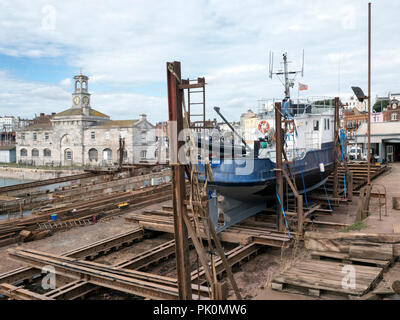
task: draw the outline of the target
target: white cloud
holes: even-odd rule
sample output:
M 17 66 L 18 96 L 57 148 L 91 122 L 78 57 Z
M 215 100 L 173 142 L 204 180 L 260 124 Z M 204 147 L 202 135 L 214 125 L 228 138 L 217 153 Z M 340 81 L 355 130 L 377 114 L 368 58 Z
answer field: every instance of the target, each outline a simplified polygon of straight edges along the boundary
M 355 2 L 350 0 L 328 1 L 319 0 L 303 2 L 288 0 L 283 2 L 259 0 L 247 1 L 222 1 L 218 0 L 183 1 L 114 0 L 111 4 L 104 0 L 50 2 L 46 0 L 29 1 L 17 0 L 3 0 L 0 5 L 0 53 L 14 57 L 43 58 L 61 59 L 76 70 L 81 67 L 95 85 L 92 100 L 104 109 L 98 108 L 114 117 L 130 115 L 135 118 L 142 111 L 157 120 L 166 119 L 166 98 L 155 98 L 165 95 L 166 61 L 178 60 L 182 62 L 182 76 L 193 78 L 206 75 L 207 86 L 207 106 L 218 105 L 232 111 L 232 116 L 238 119 L 239 113 L 257 105 L 257 99 L 264 97 L 281 97 L 283 89 L 278 80 L 270 81 L 267 76 L 268 53 L 271 49 L 275 54 L 277 67 L 282 53 L 287 51 L 295 69 L 300 65 L 302 48 L 306 52 L 305 78 L 301 81 L 310 85 L 309 94 L 323 95 L 335 91 L 338 86 L 339 58 L 341 67 L 341 89 L 351 93 L 350 85 L 366 86 L 366 47 L 367 1 L 361 0 Z M 399 2 L 380 1 L 373 4 L 373 84 L 377 92 L 386 93 L 389 86 L 393 86 L 398 77 L 393 71 L 400 67 L 400 62 L 396 54 L 394 59 L 389 58 L 400 49 L 397 38 Z M 61 107 L 57 102 L 61 96 L 65 107 L 70 105 L 70 83 L 67 79 L 59 80 L 57 84 L 32 83 L 16 78 L 14 84 L 22 90 L 16 92 L 10 87 L 16 111 L 24 110 L 25 103 L 31 101 L 35 106 L 53 110 Z M 0 108 L 11 103 L 5 95 L 0 95 Z M 381 52 L 389 43 L 392 51 Z M 54 90 L 54 97 L 46 90 Z M 209 116 L 214 117 L 213 111 L 209 110 Z M 40 90 L 35 91 L 34 86 L 40 86 Z M 165 84 L 160 90 L 160 83 Z
M 60 81 L 60 85 L 64 87 L 68 87 L 71 86 L 71 78 L 68 78 L 64 79 Z

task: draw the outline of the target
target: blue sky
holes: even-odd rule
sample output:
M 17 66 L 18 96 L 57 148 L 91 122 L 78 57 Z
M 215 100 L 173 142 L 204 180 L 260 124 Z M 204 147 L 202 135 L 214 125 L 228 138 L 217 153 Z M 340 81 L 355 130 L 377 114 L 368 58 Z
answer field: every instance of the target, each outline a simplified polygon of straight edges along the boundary
M 214 0 L 183 1 L 121 0 L 53 1 L 49 0 L 13 1 L 2 0 L 0 7 L 0 115 L 9 114 L 17 116 L 31 117 L 42 112 L 59 112 L 71 106 L 72 78 L 81 69 L 90 77 L 89 89 L 92 94 L 92 107 L 110 115 L 114 119 L 136 119 L 140 113 L 146 113 L 152 122 L 166 120 L 167 112 L 165 61 L 182 61 L 182 70 L 184 78 L 206 76 L 208 117 L 216 117 L 211 107 L 218 104 L 229 119 L 236 120 L 249 108 L 256 109 L 258 98 L 281 98 L 283 89 L 279 81 L 268 79 L 268 52 L 274 51 L 276 67 L 282 53 L 287 51 L 293 68 L 300 68 L 302 52 L 305 48 L 305 76 L 296 80 L 309 85 L 306 95 L 350 97 L 352 84 L 367 88 L 367 1 L 361 0 L 258 1 Z M 399 91 L 400 47 L 398 32 L 400 25 L 398 17 L 400 6 L 399 1 L 372 1 L 373 34 L 372 95 L 385 95 L 389 91 Z

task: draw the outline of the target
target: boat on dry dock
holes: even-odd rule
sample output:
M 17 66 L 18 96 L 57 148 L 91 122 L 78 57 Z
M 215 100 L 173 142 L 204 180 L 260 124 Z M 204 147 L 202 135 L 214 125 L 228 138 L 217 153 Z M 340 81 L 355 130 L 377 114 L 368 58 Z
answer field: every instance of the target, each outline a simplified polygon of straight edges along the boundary
M 210 196 L 209 209 L 211 219 L 219 232 L 240 221 L 265 209 L 268 200 L 277 199 L 276 184 L 276 166 L 275 115 L 275 101 L 265 101 L 263 110 L 258 115 L 258 128 L 259 137 L 252 146 L 246 145 L 246 152 L 232 154 L 225 142 L 224 152 L 211 153 L 210 161 L 214 180 L 208 182 L 208 188 Z M 282 133 L 283 139 L 282 143 L 288 159 L 299 193 L 303 194 L 317 188 L 325 183 L 333 169 L 334 141 L 334 99 L 325 98 L 311 98 L 300 101 L 291 99 L 289 88 L 293 86 L 287 75 L 286 56 L 284 54 L 285 74 L 285 98 L 281 100 L 283 124 Z M 200 173 L 204 171 L 204 166 L 200 160 L 199 169 Z

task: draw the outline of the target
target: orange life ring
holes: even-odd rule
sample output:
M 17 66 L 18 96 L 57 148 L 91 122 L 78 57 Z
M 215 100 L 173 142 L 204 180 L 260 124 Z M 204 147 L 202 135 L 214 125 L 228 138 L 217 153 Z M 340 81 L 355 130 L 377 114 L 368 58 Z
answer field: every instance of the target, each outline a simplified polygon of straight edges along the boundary
M 259 122 L 258 126 L 258 130 L 262 133 L 264 134 L 268 132 L 270 127 L 269 123 L 265 120 L 263 120 Z
M 287 122 L 286 127 L 286 133 L 292 133 L 294 132 L 294 128 L 295 128 L 294 122 L 290 122 L 289 124 Z M 290 123 L 292 125 L 289 125 Z

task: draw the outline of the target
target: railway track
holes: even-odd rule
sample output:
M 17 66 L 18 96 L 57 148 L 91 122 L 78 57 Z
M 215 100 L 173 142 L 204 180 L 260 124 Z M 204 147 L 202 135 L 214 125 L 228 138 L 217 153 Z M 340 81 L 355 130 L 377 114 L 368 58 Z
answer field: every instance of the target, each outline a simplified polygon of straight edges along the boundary
M 154 286 L 153 290 L 158 290 L 160 286 L 166 285 L 172 287 L 177 287 L 177 280 L 172 278 L 141 272 L 132 272 L 132 270 L 140 270 L 152 264 L 158 263 L 174 255 L 175 251 L 175 244 L 173 239 L 133 257 L 120 262 L 110 267 L 96 263 L 84 262 L 75 262 L 82 267 L 91 267 L 102 273 L 111 271 L 115 276 L 118 283 L 117 276 L 125 276 L 134 277 L 141 281 L 148 281 Z M 36 297 L 36 299 L 66 299 L 71 300 L 80 298 L 91 292 L 97 290 L 100 286 L 95 284 L 97 280 L 93 282 L 82 279 L 76 279 L 70 283 L 48 292 L 41 296 Z M 263 246 L 253 243 L 242 246 L 238 246 L 232 250 L 226 253 L 228 261 L 231 266 L 237 265 L 249 260 L 252 256 L 256 255 Z M 191 273 L 192 289 L 196 297 L 199 293 L 203 299 L 207 297 L 208 293 L 206 286 L 205 288 L 206 281 L 203 268 L 199 268 Z M 134 294 L 131 288 L 116 288 L 116 286 L 112 287 L 106 282 L 101 285 L 108 288 L 153 299 L 160 298 L 159 293 L 150 293 L 136 288 Z M 215 261 L 215 266 L 218 277 L 222 278 L 225 270 L 220 258 Z M 40 255 L 49 258 L 55 257 L 55 255 L 40 253 Z M 63 264 L 67 263 L 71 259 L 64 259 Z M 28 253 L 38 253 L 37 251 L 29 250 Z M 45 262 L 50 264 L 50 261 Z
M 158 201 L 164 201 L 171 198 L 170 184 L 163 185 L 148 187 L 142 189 L 105 196 L 103 195 L 88 201 L 82 201 L 69 206 L 47 210 L 38 215 L 14 219 L 9 221 L 5 220 L 0 222 L 0 246 L 2 246 L 18 242 L 20 239 L 18 233 L 23 230 L 35 230 L 39 228 L 41 224 L 51 222 L 50 218 L 52 214 L 57 214 L 57 218 L 62 222 L 64 220 L 90 219 L 92 215 L 101 213 L 105 216 L 111 216 L 121 214 L 127 212 L 116 207 L 118 203 L 125 202 L 129 204 L 128 210 L 137 209 L 151 204 Z M 74 208 L 75 213 L 71 213 Z
M 52 265 L 55 269 L 57 274 L 80 281 L 85 276 L 89 283 L 99 286 L 151 299 L 176 300 L 179 296 L 177 280 L 176 279 L 133 270 L 121 269 L 88 261 L 79 260 L 33 250 L 21 249 L 9 249 L 7 253 L 15 259 L 25 262 L 34 267 L 41 268 L 47 265 Z M 208 288 L 203 286 L 198 287 L 193 284 L 192 289 L 194 299 L 208 299 Z
M 132 230 L 101 240 L 95 242 L 63 253 L 62 256 L 64 256 L 79 259 L 94 259 L 97 255 L 106 254 L 114 250 L 118 250 L 120 247 L 128 245 L 143 238 L 145 234 L 143 228 L 133 228 Z M 36 276 L 40 275 L 40 271 L 31 267 L 22 267 L 0 274 L 0 283 L 18 284 L 26 280 L 30 280 Z

